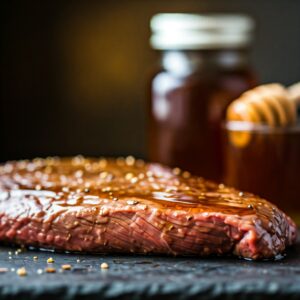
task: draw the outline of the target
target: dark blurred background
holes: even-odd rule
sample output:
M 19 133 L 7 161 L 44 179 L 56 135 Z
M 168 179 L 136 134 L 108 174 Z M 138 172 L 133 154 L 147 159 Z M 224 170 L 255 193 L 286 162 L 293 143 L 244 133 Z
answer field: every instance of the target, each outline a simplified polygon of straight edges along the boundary
M 159 0 L 83 1 L 9 1 L 1 6 L 2 18 L 1 42 L 3 51 L 1 57 L 0 160 L 27 158 L 38 156 L 83 154 L 96 156 L 105 155 L 111 156 L 132 154 L 141 157 L 146 157 L 146 111 L 147 88 L 150 75 L 158 61 L 158 55 L 149 46 L 149 21 L 152 15 L 159 12 L 240 12 L 252 15 L 257 20 L 257 34 L 252 54 L 252 58 L 261 82 L 269 82 L 276 81 L 289 84 L 300 80 L 300 0 L 197 0 L 165 1 Z

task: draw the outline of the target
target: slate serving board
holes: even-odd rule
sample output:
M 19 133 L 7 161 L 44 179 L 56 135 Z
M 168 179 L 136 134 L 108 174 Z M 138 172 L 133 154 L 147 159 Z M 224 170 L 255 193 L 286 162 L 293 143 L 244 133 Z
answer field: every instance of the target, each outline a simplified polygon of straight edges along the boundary
M 116 255 L 88 255 L 55 253 L 29 250 L 15 254 L 17 248 L 0 246 L 0 268 L 9 268 L 6 272 L 0 273 L 0 299 L 69 299 L 126 299 L 131 300 L 164 299 L 168 300 L 203 299 L 273 299 L 300 299 L 300 240 L 297 245 L 289 250 L 285 258 L 278 261 L 255 262 L 231 258 L 209 258 L 205 259 L 195 258 Z M 51 266 L 57 270 L 54 274 L 47 273 L 37 274 L 38 269 L 46 269 L 48 257 L 53 257 L 55 261 Z M 16 274 L 16 270 L 21 267 L 25 267 L 28 273 L 26 277 L 21 277 Z M 63 272 L 60 268 L 62 264 L 72 264 L 72 270 Z M 107 262 L 110 268 L 106 270 L 99 268 L 102 262 Z M 34 256 L 38 257 L 37 261 L 32 260 Z

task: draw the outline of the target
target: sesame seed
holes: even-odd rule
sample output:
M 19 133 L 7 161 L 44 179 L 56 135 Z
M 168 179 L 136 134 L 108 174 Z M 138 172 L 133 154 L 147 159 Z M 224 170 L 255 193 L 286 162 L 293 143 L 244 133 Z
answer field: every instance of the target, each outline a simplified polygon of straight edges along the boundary
M 139 179 L 144 179 L 145 175 L 146 174 L 140 173 L 138 176 Z
M 38 269 L 37 271 L 37 275 L 38 273 L 39 275 L 43 273 L 43 270 L 42 269 Z
M 76 171 L 74 175 L 75 175 L 76 178 L 81 178 L 83 175 L 83 171 L 81 170 L 77 170 L 79 171 Z
M 80 155 L 75 156 L 72 160 L 72 162 L 75 166 L 76 165 L 83 163 L 84 159 L 85 160 L 84 156 Z
M 44 270 L 48 273 L 55 273 L 56 271 L 56 269 L 52 267 L 48 267 Z
M 135 183 L 139 180 L 138 179 L 137 177 L 133 177 L 130 181 L 133 185 Z
M 27 272 L 25 268 L 23 267 L 18 269 L 17 270 L 17 274 L 20 276 L 26 276 L 27 274 Z
M 160 186 L 158 184 L 154 183 L 153 182 L 152 187 L 154 190 L 159 190 L 160 188 Z
M 55 262 L 53 258 L 51 257 L 47 259 L 47 263 L 54 263 Z
M 139 201 L 131 200 L 127 200 L 127 204 L 130 205 L 136 205 L 138 202 Z
M 181 172 L 180 168 L 176 167 L 178 168 L 174 168 L 173 171 L 174 176 L 175 175 L 179 175 Z
M 243 192 L 239 192 L 239 196 L 242 197 L 244 196 L 244 193 Z
M 109 210 L 107 208 L 103 207 L 102 207 L 99 212 L 99 213 L 101 216 L 105 216 L 109 214 Z
M 37 255 L 36 257 L 35 255 L 33 258 L 34 261 L 37 261 L 38 259 Z
M 71 265 L 69 264 L 65 264 L 60 267 L 64 270 L 71 270 Z
M 127 180 L 131 180 L 134 176 L 134 174 L 132 173 L 127 173 L 125 176 L 126 181 Z
M 67 193 L 68 192 L 70 191 L 69 187 L 64 187 L 63 186 L 62 191 Z
M 153 172 L 149 171 L 147 171 L 146 174 L 147 177 L 152 177 L 153 176 Z
M 100 266 L 101 269 L 108 269 L 109 267 L 109 265 L 105 262 L 103 262 Z
M 44 172 L 50 174 L 52 171 L 53 170 L 51 166 L 47 166 L 46 168 L 45 166 Z
M 105 172 L 101 172 L 99 176 L 100 178 L 101 179 L 105 179 L 108 175 L 108 173 L 104 171 Z
M 133 156 L 129 156 L 127 157 L 126 157 L 125 161 L 128 166 L 130 166 L 134 165 L 135 161 L 135 158 Z
M 35 190 L 39 190 L 38 191 L 42 189 L 42 186 L 40 185 L 36 185 L 35 188 Z
M 124 158 L 122 157 L 120 157 L 116 159 L 116 162 L 118 166 L 123 166 L 124 164 Z
M 105 168 L 107 165 L 107 160 L 103 158 L 103 160 L 102 158 L 99 162 L 99 167 L 101 168 Z
M 136 161 L 136 165 L 139 167 L 143 167 L 145 164 L 144 160 L 140 159 L 137 159 Z
M 186 178 L 190 178 L 191 174 L 187 171 L 184 171 L 182 174 L 183 178 L 188 179 Z

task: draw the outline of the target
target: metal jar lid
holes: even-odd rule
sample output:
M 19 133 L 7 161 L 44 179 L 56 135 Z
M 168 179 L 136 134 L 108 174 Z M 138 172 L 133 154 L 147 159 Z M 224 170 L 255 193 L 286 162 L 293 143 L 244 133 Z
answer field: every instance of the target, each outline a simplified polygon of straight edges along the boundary
M 252 39 L 255 24 L 253 19 L 247 15 L 237 14 L 195 14 L 173 13 L 161 13 L 152 17 L 151 22 L 152 35 L 150 41 L 151 46 L 155 49 L 168 50 L 177 50 L 210 49 L 233 48 L 237 48 L 244 47 L 250 44 Z

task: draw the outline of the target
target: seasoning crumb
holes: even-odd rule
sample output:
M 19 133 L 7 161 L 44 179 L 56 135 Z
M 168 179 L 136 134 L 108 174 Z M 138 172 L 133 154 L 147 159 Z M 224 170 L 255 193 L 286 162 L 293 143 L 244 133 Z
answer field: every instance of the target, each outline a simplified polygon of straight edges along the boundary
M 17 270 L 17 274 L 20 276 L 26 276 L 27 274 L 27 272 L 25 268 L 23 267 L 18 269 Z
M 56 269 L 52 267 L 48 267 L 44 270 L 48 273 L 56 273 Z
M 10 251 L 9 250 L 8 255 L 12 255 L 12 252 Z
M 37 261 L 38 259 L 37 255 L 36 257 L 35 255 L 33 258 L 34 261 Z
M 109 267 L 109 265 L 105 262 L 101 264 L 100 267 L 102 269 L 108 269 Z
M 12 258 L 11 256 L 8 257 L 10 261 Z
M 54 263 L 55 262 L 53 258 L 51 257 L 47 259 L 47 263 Z
M 14 272 L 15 270 L 15 268 L 11 268 L 11 272 Z
M 39 275 L 43 273 L 43 270 L 42 269 L 38 269 L 37 271 L 37 275 L 38 273 Z
M 80 259 L 77 259 L 76 262 L 79 263 L 81 262 Z
M 0 273 L 6 273 L 8 270 L 8 268 L 0 268 Z
M 72 268 L 70 264 L 65 264 L 60 267 L 64 270 L 71 270 L 71 268 Z

